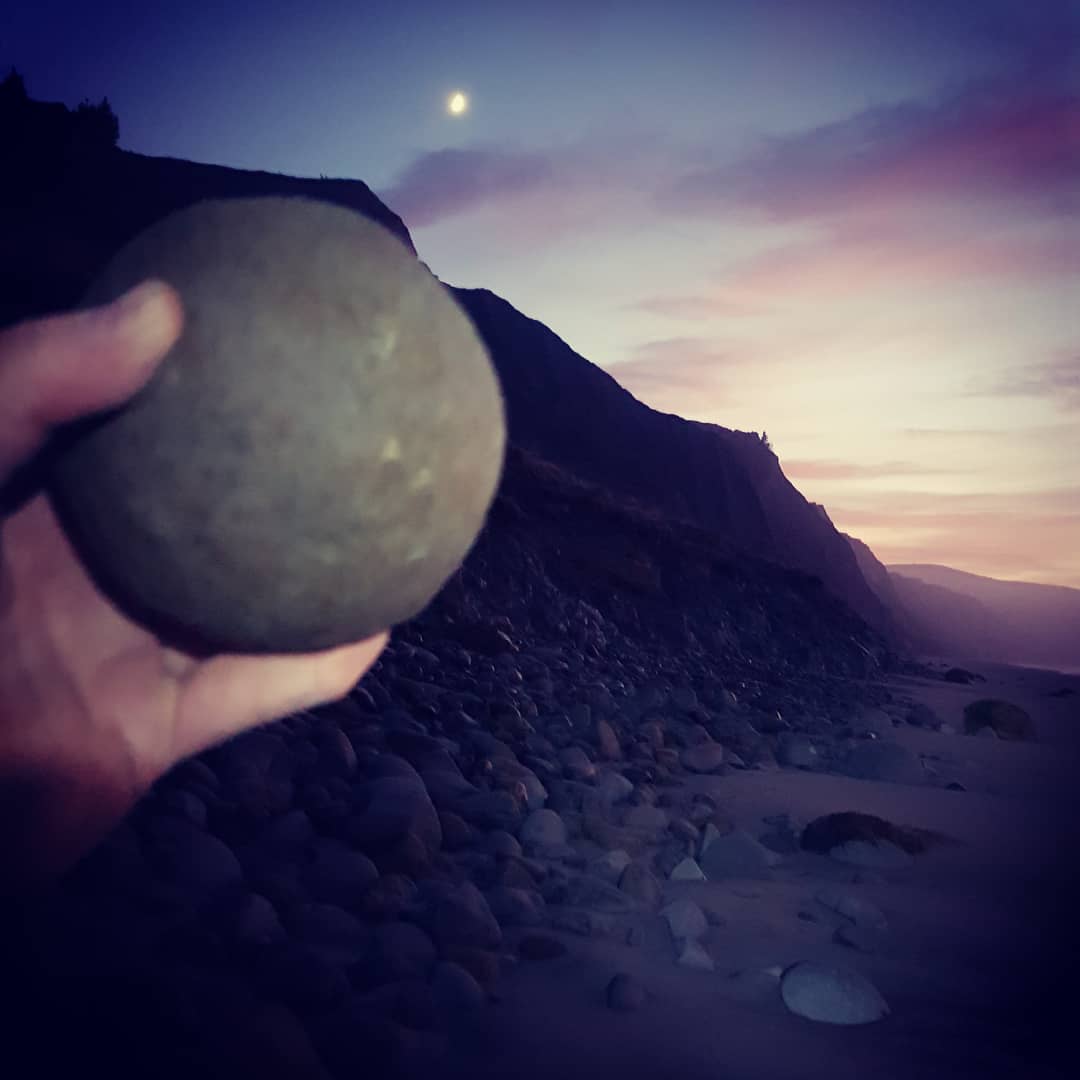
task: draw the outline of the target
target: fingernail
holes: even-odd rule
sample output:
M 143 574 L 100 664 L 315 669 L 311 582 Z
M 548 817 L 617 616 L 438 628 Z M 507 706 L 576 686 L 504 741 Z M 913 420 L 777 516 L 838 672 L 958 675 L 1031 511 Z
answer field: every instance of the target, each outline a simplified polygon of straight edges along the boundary
M 139 346 L 148 349 L 158 345 L 170 332 L 170 322 L 165 301 L 166 287 L 162 282 L 150 280 L 140 284 L 118 298 L 111 306 L 110 317 L 122 326 L 125 333 L 135 340 Z

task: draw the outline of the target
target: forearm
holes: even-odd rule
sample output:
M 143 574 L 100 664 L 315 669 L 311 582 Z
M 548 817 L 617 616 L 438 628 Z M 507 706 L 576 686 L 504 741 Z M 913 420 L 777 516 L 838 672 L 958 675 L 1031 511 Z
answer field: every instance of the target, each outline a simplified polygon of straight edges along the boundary
M 113 828 L 141 795 L 130 748 L 124 744 L 120 727 L 91 712 L 91 702 L 77 675 L 60 661 L 51 625 L 21 617 L 40 598 L 10 592 L 0 606 L 0 897 L 24 897 L 36 893 L 67 871 Z

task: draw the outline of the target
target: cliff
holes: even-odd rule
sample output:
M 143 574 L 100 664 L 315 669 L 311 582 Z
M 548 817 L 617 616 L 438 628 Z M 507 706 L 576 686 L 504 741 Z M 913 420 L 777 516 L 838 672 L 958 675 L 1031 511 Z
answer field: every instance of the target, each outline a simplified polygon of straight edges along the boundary
M 716 544 L 799 571 L 823 582 L 830 592 L 879 630 L 891 626 L 887 610 L 863 579 L 851 549 L 820 508 L 812 506 L 785 477 L 776 456 L 758 436 L 658 412 L 635 399 L 612 376 L 573 351 L 555 333 L 486 289 L 452 289 L 489 347 L 505 395 L 512 444 L 618 496 L 623 501 L 706 531 Z M 205 198 L 287 194 L 318 198 L 344 205 L 384 225 L 415 253 L 406 225 L 359 180 L 306 179 L 133 153 L 114 146 L 116 122 L 105 104 L 72 115 L 62 104 L 30 102 L 6 86 L 0 97 L 0 139 L 11 149 L 14 166 L 3 173 L 0 223 L 6 242 L 0 257 L 0 324 L 77 305 L 95 271 L 134 234 L 166 213 Z

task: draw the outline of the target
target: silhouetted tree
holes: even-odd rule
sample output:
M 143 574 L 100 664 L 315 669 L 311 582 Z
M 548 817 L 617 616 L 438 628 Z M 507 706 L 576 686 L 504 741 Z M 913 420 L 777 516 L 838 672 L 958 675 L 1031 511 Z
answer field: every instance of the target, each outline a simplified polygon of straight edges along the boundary
M 766 431 L 762 431 L 760 438 L 762 443 L 766 449 L 772 450 L 772 445 L 768 438 Z
M 11 102 L 25 102 L 28 98 L 23 76 L 13 67 L 0 85 L 0 102 L 6 103 Z
M 79 143 L 92 148 L 113 147 L 118 142 L 119 128 L 118 119 L 112 110 L 107 97 L 95 106 L 84 100 L 76 109 L 74 115 L 76 138 Z

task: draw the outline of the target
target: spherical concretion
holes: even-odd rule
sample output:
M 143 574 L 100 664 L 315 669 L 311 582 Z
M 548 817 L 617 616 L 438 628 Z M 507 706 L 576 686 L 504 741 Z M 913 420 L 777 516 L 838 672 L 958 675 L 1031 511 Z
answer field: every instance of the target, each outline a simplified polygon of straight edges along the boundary
M 206 200 L 171 214 L 134 238 L 107 265 L 86 295 L 87 306 L 109 302 L 148 277 L 164 280 L 178 290 L 186 314 L 182 335 L 143 390 L 124 406 L 78 427 L 52 467 L 49 490 L 63 526 L 100 588 L 146 624 L 191 636 L 213 649 L 247 652 L 308 652 L 363 638 L 418 614 L 461 563 L 481 528 L 500 476 L 505 440 L 504 412 L 497 376 L 469 318 L 439 281 L 387 229 L 345 208 L 300 197 Z

